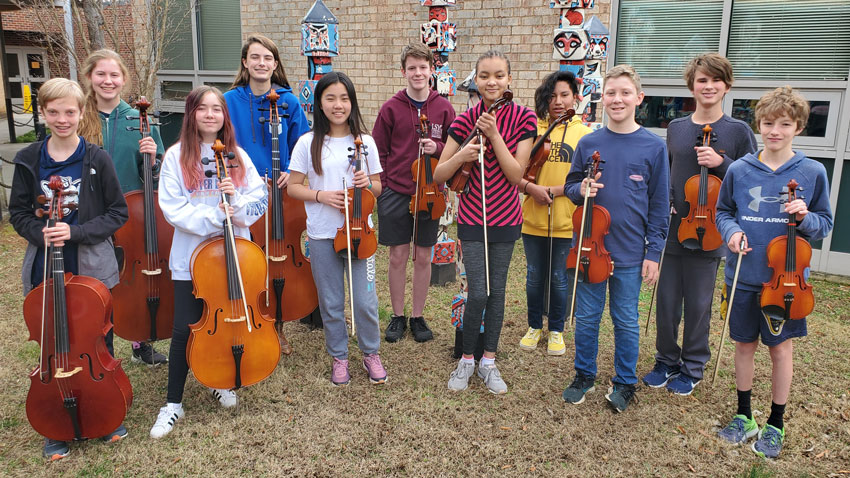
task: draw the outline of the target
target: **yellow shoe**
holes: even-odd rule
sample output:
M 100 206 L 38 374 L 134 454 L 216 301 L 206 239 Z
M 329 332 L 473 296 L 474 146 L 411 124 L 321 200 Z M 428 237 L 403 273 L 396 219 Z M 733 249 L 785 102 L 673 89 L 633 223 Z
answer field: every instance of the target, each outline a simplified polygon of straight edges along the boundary
M 520 348 L 524 350 L 535 350 L 540 339 L 542 335 L 542 329 L 536 329 L 529 327 L 527 332 L 520 342 Z
M 548 338 L 548 348 L 547 352 L 549 356 L 550 355 L 559 356 L 565 354 L 566 350 L 565 346 L 562 332 L 554 332 L 550 331 Z

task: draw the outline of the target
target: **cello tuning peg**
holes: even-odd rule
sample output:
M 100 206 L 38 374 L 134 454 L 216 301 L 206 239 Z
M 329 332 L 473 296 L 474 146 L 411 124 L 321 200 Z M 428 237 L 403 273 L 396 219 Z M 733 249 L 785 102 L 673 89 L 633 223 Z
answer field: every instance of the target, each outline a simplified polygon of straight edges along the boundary
M 228 152 L 226 155 L 227 158 L 232 160 L 233 159 L 236 157 L 234 152 Z
M 264 117 L 259 117 L 258 120 L 260 124 L 263 124 L 269 121 L 268 119 Z
M 43 218 L 46 214 L 45 210 L 41 209 L 36 209 L 35 211 L 35 215 L 39 218 Z
M 205 165 L 207 165 L 211 163 L 213 161 L 209 158 L 204 157 L 204 158 L 201 159 L 201 163 Z
M 350 147 L 350 146 L 346 149 L 349 151 L 353 151 L 354 149 L 354 147 Z
M 209 170 L 205 170 L 207 171 L 204 171 L 205 176 L 209 178 L 214 176 L 214 171 Z
M 136 116 L 128 115 L 124 117 L 128 120 L 138 120 L 140 119 L 139 116 Z
M 45 203 L 46 205 L 49 200 L 45 195 L 39 195 L 36 199 L 36 200 L 38 203 L 44 205 Z
M 283 103 L 279 106 L 284 110 L 287 110 L 289 106 L 287 103 Z
M 141 129 L 139 127 L 127 126 L 126 129 L 128 131 L 137 131 Z

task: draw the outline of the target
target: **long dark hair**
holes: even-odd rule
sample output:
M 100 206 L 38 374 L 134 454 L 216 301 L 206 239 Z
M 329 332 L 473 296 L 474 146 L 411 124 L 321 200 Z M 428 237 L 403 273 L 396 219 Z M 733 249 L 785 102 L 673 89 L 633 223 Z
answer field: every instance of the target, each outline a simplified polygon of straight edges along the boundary
M 322 109 L 322 96 L 325 90 L 333 84 L 340 83 L 345 87 L 351 104 L 351 109 L 347 122 L 351 133 L 355 138 L 364 133 L 368 133 L 360 112 L 353 83 L 345 73 L 332 71 L 321 78 L 316 85 L 314 93 L 313 126 L 313 137 L 311 145 L 311 154 L 313 168 L 318 175 L 322 175 L 321 155 L 325 137 L 330 131 L 330 122 Z
M 574 96 L 578 97 L 578 86 L 576 78 L 572 72 L 566 71 L 556 71 L 546 76 L 541 84 L 535 91 L 535 112 L 538 118 L 547 118 L 549 105 L 557 83 L 562 81 L 567 83 Z
M 194 89 L 187 95 L 185 103 L 185 111 L 180 136 L 180 157 L 179 161 L 184 179 L 185 186 L 190 190 L 197 189 L 204 177 L 203 169 L 201 165 L 201 154 L 200 150 L 201 138 L 197 125 L 195 114 L 198 109 L 203 98 L 207 93 L 213 93 L 221 105 L 224 118 L 223 125 L 217 136 L 235 155 L 234 162 L 240 166 L 234 169 L 231 176 L 235 185 L 240 186 L 246 182 L 243 159 L 238 150 L 235 134 L 225 100 L 220 90 L 212 86 L 202 85 Z

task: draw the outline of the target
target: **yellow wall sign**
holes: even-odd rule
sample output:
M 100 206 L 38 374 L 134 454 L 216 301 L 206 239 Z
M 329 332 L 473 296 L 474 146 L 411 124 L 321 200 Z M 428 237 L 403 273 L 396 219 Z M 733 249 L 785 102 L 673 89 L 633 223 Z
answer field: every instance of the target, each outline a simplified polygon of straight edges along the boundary
M 30 85 L 26 84 L 22 84 L 23 105 L 23 109 L 24 113 L 32 114 L 32 110 L 31 93 Z

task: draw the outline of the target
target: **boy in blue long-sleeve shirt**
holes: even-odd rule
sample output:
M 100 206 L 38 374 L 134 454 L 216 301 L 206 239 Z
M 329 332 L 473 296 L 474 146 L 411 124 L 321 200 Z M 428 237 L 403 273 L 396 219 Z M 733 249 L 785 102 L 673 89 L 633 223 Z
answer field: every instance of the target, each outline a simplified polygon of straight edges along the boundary
M 755 114 L 765 149 L 757 154 L 749 154 L 734 162 L 729 168 L 719 194 L 717 206 L 717 227 L 731 252 L 727 255 L 726 278 L 727 288 L 733 281 L 739 250 L 744 250 L 736 291 L 729 315 L 730 336 L 735 342 L 735 364 L 738 409 L 728 426 L 719 431 L 720 439 L 739 445 L 757 434 L 759 439 L 751 445 L 754 452 L 763 457 L 776 458 L 781 451 L 785 436 L 783 417 L 793 374 L 793 351 L 791 338 L 807 336 L 806 319 L 784 321 L 772 318 L 762 312 L 759 297 L 763 283 L 770 280 L 772 273 L 767 264 L 766 249 L 771 240 L 787 233 L 789 215 L 795 214 L 797 235 L 809 240 L 821 239 L 831 231 L 833 224 L 826 171 L 821 164 L 792 149 L 792 139 L 803 131 L 809 115 L 809 103 L 799 94 L 786 85 L 765 95 L 757 103 Z M 767 423 L 760 431 L 752 415 L 750 399 L 754 372 L 754 358 L 759 338 L 769 349 L 772 365 L 772 407 Z M 797 181 L 804 198 L 782 203 L 783 189 L 792 179 Z
M 564 192 L 576 204 L 583 204 L 585 192 L 609 212 L 611 219 L 609 234 L 605 236 L 604 243 L 614 263 L 614 271 L 610 278 L 600 283 L 578 283 L 575 295 L 575 361 L 576 377 L 562 394 L 566 403 L 581 404 L 587 393 L 593 390 L 597 371 L 598 333 L 605 302 L 606 284 L 610 293 L 609 307 L 615 331 L 615 376 L 606 398 L 618 413 L 624 411 L 634 397 L 639 340 L 638 301 L 642 277 L 649 285 L 657 281 L 659 260 L 665 244 L 669 220 L 669 171 L 667 149 L 664 140 L 635 123 L 635 109 L 643 100 L 639 76 L 631 66 L 619 65 L 609 70 L 605 78 L 602 102 L 609 120 L 607 126 L 582 138 L 578 143 Z M 585 171 L 595 150 L 605 162 L 604 169 L 593 180 L 585 179 Z

